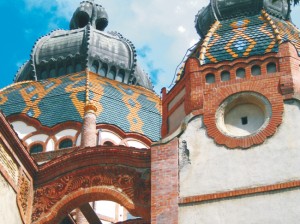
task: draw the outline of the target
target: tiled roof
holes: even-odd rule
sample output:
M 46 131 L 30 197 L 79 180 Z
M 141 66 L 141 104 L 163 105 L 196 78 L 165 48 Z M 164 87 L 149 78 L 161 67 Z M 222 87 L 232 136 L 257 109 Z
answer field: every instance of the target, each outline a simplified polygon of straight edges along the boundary
M 220 22 L 213 33 L 208 32 L 206 40 L 205 40 L 200 43 L 199 47 L 193 56 L 199 57 L 201 64 L 216 63 L 222 61 L 228 60 L 230 61 L 239 58 L 265 54 L 271 52 L 278 52 L 278 45 L 271 26 L 269 24 L 261 15 L 256 15 L 254 16 L 244 16 L 237 18 L 220 21 Z M 202 48 L 206 43 L 205 49 Z M 201 51 L 203 55 L 201 59 Z
M 278 19 L 278 18 L 271 16 L 273 17 L 271 17 L 279 31 L 281 37 L 283 42 L 285 42 L 289 41 L 294 45 L 298 52 L 299 58 L 300 56 L 300 30 L 291 23 L 291 22 Z
M 123 84 L 119 82 L 105 78 L 92 73 L 81 72 L 81 73 L 40 81 L 33 81 L 17 83 L 0 91 L 0 108 L 6 116 L 23 113 L 40 121 L 42 125 L 50 127 L 68 121 L 75 121 L 82 122 L 84 114 L 84 108 L 87 98 L 97 106 L 97 123 L 114 124 L 126 132 L 135 132 L 140 133 L 155 141 L 159 140 L 160 136 L 161 118 L 161 102 L 159 97 L 153 92 L 142 87 Z

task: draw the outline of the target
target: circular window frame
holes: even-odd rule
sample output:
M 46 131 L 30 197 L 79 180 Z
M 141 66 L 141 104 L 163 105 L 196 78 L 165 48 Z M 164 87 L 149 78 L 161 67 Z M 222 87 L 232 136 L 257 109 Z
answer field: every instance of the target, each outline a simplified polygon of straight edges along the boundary
M 256 135 L 267 127 L 270 122 L 270 120 L 272 116 L 272 108 L 271 104 L 267 98 L 260 94 L 253 92 L 240 92 L 242 93 L 238 93 L 231 95 L 223 101 L 217 110 L 215 114 L 216 125 L 218 129 L 223 135 L 234 138 L 245 138 Z M 244 104 L 248 104 L 256 106 L 261 109 L 262 113 L 263 111 L 264 120 L 263 124 L 256 130 L 246 135 L 237 135 L 227 129 L 227 126 L 225 120 L 226 114 L 236 107 Z
M 203 116 L 203 120 L 206 130 L 208 136 L 214 139 L 215 143 L 219 145 L 223 145 L 230 149 L 246 149 L 252 146 L 261 144 L 269 137 L 275 134 L 278 127 L 282 122 L 282 116 L 284 109 L 283 97 L 278 91 L 277 85 L 271 86 L 268 88 L 266 88 L 265 82 L 260 81 L 250 85 L 246 82 L 247 83 L 241 83 L 233 88 L 231 86 L 220 89 L 216 89 L 205 95 L 204 104 Z M 262 96 L 268 100 L 271 106 L 272 110 L 272 115 L 268 123 L 265 128 L 254 134 L 240 138 L 233 137 L 226 135 L 221 132 L 217 126 L 216 121 L 216 113 L 222 104 L 233 95 L 246 92 L 256 93 Z

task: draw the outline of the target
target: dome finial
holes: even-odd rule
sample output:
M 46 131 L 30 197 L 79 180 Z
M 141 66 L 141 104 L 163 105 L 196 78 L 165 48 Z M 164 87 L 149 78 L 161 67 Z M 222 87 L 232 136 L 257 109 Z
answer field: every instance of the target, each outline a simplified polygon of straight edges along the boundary
M 90 0 L 86 1 L 82 1 L 79 6 L 74 13 L 72 18 L 70 22 L 70 29 L 76 29 L 85 27 L 88 23 L 90 23 L 92 27 L 93 27 L 98 30 L 103 31 L 106 27 L 108 24 L 108 16 L 106 11 L 102 6 L 98 4 L 93 0 Z

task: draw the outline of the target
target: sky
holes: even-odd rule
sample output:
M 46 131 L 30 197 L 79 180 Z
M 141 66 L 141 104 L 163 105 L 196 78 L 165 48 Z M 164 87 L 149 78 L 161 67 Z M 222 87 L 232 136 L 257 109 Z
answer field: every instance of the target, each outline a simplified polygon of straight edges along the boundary
M 199 36 L 196 32 L 194 25 L 195 16 L 200 9 L 208 4 L 209 0 L 174 0 L 170 1 L 154 0 L 94 0 L 105 8 L 109 17 L 109 24 L 105 31 L 117 31 L 125 37 L 133 42 L 137 50 L 138 56 L 138 62 L 142 67 L 151 77 L 157 93 L 159 93 L 162 87 L 169 87 L 176 72 L 176 68 L 181 62 L 188 49 L 192 46 L 199 40 Z M 0 0 L 0 14 L 1 26 L 0 44 L 2 42 L 0 58 L 0 89 L 12 83 L 15 75 L 19 67 L 30 58 L 31 50 L 36 40 L 42 36 L 56 29 L 68 29 L 70 19 L 73 13 L 79 5 L 80 0 Z M 294 23 L 300 28 L 300 6 L 296 6 L 293 10 L 292 17 Z

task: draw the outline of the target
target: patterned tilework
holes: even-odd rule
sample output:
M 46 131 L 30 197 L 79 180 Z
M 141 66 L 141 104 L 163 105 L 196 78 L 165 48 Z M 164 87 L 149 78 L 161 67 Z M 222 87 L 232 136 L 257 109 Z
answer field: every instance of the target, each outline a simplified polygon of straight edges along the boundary
M 271 16 L 272 19 L 275 23 L 280 33 L 280 35 L 282 38 L 283 42 L 290 41 L 296 48 L 298 52 L 299 57 L 300 55 L 300 30 L 291 23 L 291 22 L 278 19 L 278 18 Z
M 141 87 L 129 86 L 112 80 L 104 79 L 91 73 L 90 80 L 90 93 L 89 97 L 96 105 L 98 109 L 97 123 L 104 123 L 116 125 L 120 127 L 126 132 L 134 132 L 141 133 L 156 141 L 160 139 L 161 115 L 161 103 L 159 97 L 152 92 Z
M 86 92 L 90 93 L 87 98 L 97 106 L 97 123 L 103 123 L 112 124 L 117 126 L 126 132 L 135 132 L 143 134 L 155 141 L 159 140 L 160 136 L 161 118 L 161 102 L 159 97 L 154 93 L 142 87 L 130 86 L 111 80 L 101 77 L 95 74 L 90 73 L 88 86 L 89 92 L 86 88 L 87 74 L 84 72 L 80 73 L 36 82 L 25 82 L 15 84 L 0 91 L 0 108 L 6 116 L 23 113 L 40 121 L 42 125 L 50 127 L 68 121 L 75 121 L 82 122 L 84 114 L 84 107 L 86 103 Z
M 221 62 L 219 61 L 232 60 L 242 57 L 247 57 L 255 55 L 262 55 L 266 53 L 278 51 L 278 45 L 273 34 L 272 27 L 259 15 L 253 16 L 243 17 L 221 21 L 219 26 L 210 39 L 207 47 L 204 60 L 204 64 Z M 196 56 L 200 55 L 201 47 L 196 51 Z
M 77 88 L 85 84 L 85 73 L 81 74 L 77 74 L 72 76 L 66 76 L 55 79 L 50 79 L 37 82 L 17 83 L 1 91 L 0 92 L 0 97 L 6 97 L 8 101 L 0 103 L 0 108 L 6 116 L 22 113 L 39 120 L 44 125 L 50 127 L 66 121 L 78 121 L 82 120 L 83 114 L 83 109 L 79 109 L 84 106 L 84 102 L 78 104 L 74 98 L 79 99 L 84 99 L 85 95 L 85 88 Z

